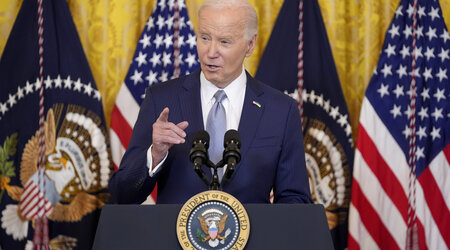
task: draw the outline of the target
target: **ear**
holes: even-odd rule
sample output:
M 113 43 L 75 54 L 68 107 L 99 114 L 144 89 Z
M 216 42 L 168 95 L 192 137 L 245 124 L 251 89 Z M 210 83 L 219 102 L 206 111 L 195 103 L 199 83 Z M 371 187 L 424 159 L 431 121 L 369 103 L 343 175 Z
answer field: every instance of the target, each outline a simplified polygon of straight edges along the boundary
M 248 42 L 246 53 L 246 57 L 252 56 L 251 55 L 253 52 L 255 48 L 257 39 L 257 34 L 255 34 Z

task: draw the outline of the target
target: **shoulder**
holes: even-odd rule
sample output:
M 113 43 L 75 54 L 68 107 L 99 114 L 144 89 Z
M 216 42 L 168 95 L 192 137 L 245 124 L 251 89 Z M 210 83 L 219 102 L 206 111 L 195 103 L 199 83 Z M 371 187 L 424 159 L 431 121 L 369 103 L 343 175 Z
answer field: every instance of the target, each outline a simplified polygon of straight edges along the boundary
M 199 70 L 198 70 L 188 75 L 184 75 L 167 81 L 158 83 L 151 86 L 147 88 L 147 93 L 158 94 L 163 94 L 161 95 L 167 94 L 174 95 L 174 93 L 186 88 L 190 88 L 194 87 L 196 83 L 199 83 L 200 79 L 199 75 Z
M 286 94 L 254 78 L 249 75 L 248 76 L 248 81 L 249 86 L 256 94 L 258 96 L 266 102 L 278 106 L 280 105 L 284 107 L 288 107 L 292 105 L 296 105 L 296 101 L 293 98 Z

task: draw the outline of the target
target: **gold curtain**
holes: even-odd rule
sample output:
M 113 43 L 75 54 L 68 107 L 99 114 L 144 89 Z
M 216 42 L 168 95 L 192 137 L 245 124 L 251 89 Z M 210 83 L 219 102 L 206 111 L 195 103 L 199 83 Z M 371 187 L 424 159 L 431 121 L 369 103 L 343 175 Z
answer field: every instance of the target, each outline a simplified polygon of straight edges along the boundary
M 67 0 L 83 46 L 98 88 L 102 94 L 105 113 L 108 125 L 116 95 L 126 74 L 136 46 L 139 36 L 154 5 L 155 0 L 99 0 L 95 1 L 87 0 Z M 355 137 L 357 129 L 360 109 L 365 90 L 377 61 L 387 28 L 393 16 L 394 11 L 400 0 L 371 0 L 365 1 L 343 0 L 318 0 L 320 5 L 344 94 L 348 105 Z M 259 40 L 254 53 L 245 63 L 247 69 L 253 74 L 255 73 L 283 0 L 249 0 L 257 10 L 259 18 Z M 0 5 L 0 54 L 2 53 L 9 33 L 21 4 L 23 0 L 1 0 Z M 197 25 L 197 11 L 203 0 L 185 0 L 192 23 Z M 439 0 L 447 25 L 450 19 L 450 0 Z

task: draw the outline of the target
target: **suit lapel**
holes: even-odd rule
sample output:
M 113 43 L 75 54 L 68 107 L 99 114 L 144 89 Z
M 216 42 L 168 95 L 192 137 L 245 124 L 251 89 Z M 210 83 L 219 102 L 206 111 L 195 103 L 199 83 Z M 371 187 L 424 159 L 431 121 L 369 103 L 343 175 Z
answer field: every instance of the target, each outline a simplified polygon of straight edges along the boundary
M 192 143 L 193 136 L 196 132 L 200 130 L 204 130 L 201 102 L 200 91 L 200 69 L 187 76 L 182 85 L 184 90 L 180 93 L 179 99 L 182 112 L 182 118 L 190 123 L 186 131 L 189 142 L 187 143 Z M 210 179 L 212 175 L 210 169 L 204 166 L 203 169 L 205 173 L 208 177 Z
M 257 129 L 260 123 L 261 118 L 264 111 L 264 103 L 261 97 L 263 93 L 256 80 L 247 73 L 247 82 L 246 91 L 243 108 L 241 116 L 238 130 L 241 137 L 241 154 L 244 158 L 253 140 L 254 140 Z

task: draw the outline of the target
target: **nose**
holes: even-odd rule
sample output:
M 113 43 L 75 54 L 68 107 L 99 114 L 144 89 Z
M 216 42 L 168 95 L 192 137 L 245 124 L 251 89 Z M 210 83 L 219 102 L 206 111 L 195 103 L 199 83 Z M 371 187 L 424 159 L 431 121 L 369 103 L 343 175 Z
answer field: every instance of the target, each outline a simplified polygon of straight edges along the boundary
M 207 56 L 210 58 L 214 58 L 218 56 L 218 43 L 214 41 L 211 41 L 208 45 L 208 51 Z

